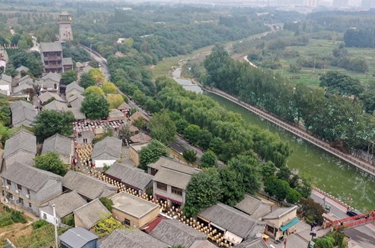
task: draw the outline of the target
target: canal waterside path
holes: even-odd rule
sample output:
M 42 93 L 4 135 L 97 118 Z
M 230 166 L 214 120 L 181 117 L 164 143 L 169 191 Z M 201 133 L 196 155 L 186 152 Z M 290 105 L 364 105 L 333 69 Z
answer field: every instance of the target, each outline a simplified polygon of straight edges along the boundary
M 324 150 L 333 155 L 371 175 L 375 176 L 375 166 L 374 166 L 367 162 L 350 155 L 344 153 L 332 147 L 327 143 L 321 140 L 314 137 L 313 136 L 297 127 L 282 121 L 275 117 L 249 104 L 239 100 L 236 97 L 214 88 L 208 88 L 201 86 L 204 91 L 217 95 L 226 99 L 244 108 L 262 118 L 293 134 L 294 135 L 299 137 Z

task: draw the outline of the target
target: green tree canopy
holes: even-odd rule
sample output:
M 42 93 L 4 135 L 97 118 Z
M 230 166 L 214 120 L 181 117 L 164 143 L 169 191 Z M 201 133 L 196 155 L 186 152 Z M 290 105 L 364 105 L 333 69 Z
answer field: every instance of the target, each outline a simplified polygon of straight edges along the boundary
M 72 124 L 75 120 L 74 116 L 71 111 L 65 112 L 61 112 L 54 110 L 45 110 L 40 112 L 37 116 L 35 121 L 33 125 L 35 130 L 35 134 L 39 142 L 41 142 L 45 139 L 57 133 L 68 136 L 73 134 Z
M 243 182 L 243 177 L 246 175 L 243 175 L 231 169 L 231 168 L 227 166 L 220 169 L 219 170 L 220 177 L 222 186 L 222 193 L 223 191 L 221 202 L 222 202 L 228 205 L 233 206 L 244 198 L 245 190 Z
M 353 78 L 340 72 L 334 71 L 328 71 L 328 72 L 320 77 L 320 86 L 323 87 L 327 87 L 328 92 L 335 94 L 346 95 L 352 95 L 359 96 L 364 90 L 359 80 Z
M 275 178 L 277 177 L 272 176 L 268 178 L 267 178 L 264 183 L 264 189 L 266 193 L 268 193 L 269 196 L 275 196 L 277 200 L 282 201 L 285 199 L 290 189 L 288 182 Z
M 168 149 L 163 144 L 156 140 L 152 140 L 146 147 L 143 147 L 139 153 L 140 163 L 139 167 L 145 170 L 147 169 L 147 165 L 155 162 L 162 156 L 163 156 L 167 157 L 169 154 Z
M 167 112 L 163 111 L 164 112 L 154 114 L 150 120 L 148 124 L 148 126 L 150 130 L 153 137 L 158 140 L 164 144 L 167 144 L 175 140 L 176 128 L 175 124 L 172 120 Z
M 100 237 L 104 237 L 109 235 L 114 231 L 118 229 L 123 229 L 127 228 L 123 225 L 121 223 L 111 216 L 103 216 L 103 217 L 94 227 L 94 233 Z
M 120 94 L 108 94 L 107 98 L 107 102 L 108 101 L 110 105 L 110 109 L 115 109 L 119 106 L 124 102 L 124 99 L 122 95 Z
M 97 94 L 88 94 L 90 95 L 86 96 L 82 103 L 82 106 L 81 111 L 86 114 L 87 117 L 92 120 L 103 119 L 107 117 L 109 113 L 109 104 L 106 99 L 102 96 Z
M 58 154 L 54 152 L 48 152 L 48 153 L 38 156 L 35 159 L 35 167 L 44 170 L 51 172 L 58 175 L 63 176 L 67 173 L 67 168 L 61 160 Z
M 117 92 L 117 88 L 113 83 L 109 82 L 104 82 L 102 86 L 102 90 L 103 90 L 105 94 L 116 94 Z
M 101 88 L 97 86 L 90 86 L 84 90 L 84 95 L 87 96 L 91 94 L 97 94 L 103 96 L 105 95 L 102 89 L 103 88 Z
M 192 216 L 196 216 L 200 211 L 217 203 L 222 196 L 222 190 L 220 177 L 216 169 L 211 169 L 207 171 L 202 171 L 193 175 L 187 187 L 186 194 L 186 203 L 183 209 L 188 217 Z
M 300 202 L 301 206 L 301 210 L 300 210 L 302 215 L 307 217 L 312 217 L 315 222 L 319 225 L 322 225 L 324 220 L 322 214 L 326 212 L 325 211 L 321 204 L 320 204 L 316 202 L 311 198 L 306 198 L 308 199 L 301 199 Z
M 188 140 L 191 144 L 197 144 L 199 140 L 199 136 L 201 131 L 199 126 L 194 124 L 189 124 L 184 130 L 184 131 L 183 135 L 184 139 Z
M 217 159 L 216 155 L 213 151 L 209 150 L 203 154 L 201 158 L 201 162 L 200 166 L 204 168 L 216 167 L 217 165 Z
M 186 161 L 190 164 L 193 164 L 197 159 L 197 152 L 195 150 L 191 149 L 185 149 L 183 152 L 183 156 Z
M 61 79 L 60 83 L 64 85 L 67 85 L 77 80 L 77 72 L 74 70 L 70 70 L 66 72 L 65 72 L 61 75 Z
M 87 73 L 83 73 L 80 78 L 79 85 L 86 89 L 87 88 L 91 86 L 95 86 L 96 84 L 95 80 L 92 76 L 91 74 Z
M 111 212 L 112 211 L 113 201 L 111 199 L 104 197 L 100 197 L 99 199 L 102 204 Z

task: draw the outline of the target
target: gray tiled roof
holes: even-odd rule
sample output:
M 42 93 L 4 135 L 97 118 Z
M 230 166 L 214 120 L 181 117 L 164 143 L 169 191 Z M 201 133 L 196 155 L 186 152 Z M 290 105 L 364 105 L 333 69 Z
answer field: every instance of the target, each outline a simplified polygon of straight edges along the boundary
M 16 95 L 20 93 L 23 95 L 25 94 L 25 95 L 27 94 L 23 92 L 27 89 L 33 89 L 33 86 L 28 84 L 22 84 L 13 88 L 13 95 Z
M 38 98 L 43 102 L 45 102 L 52 98 L 53 98 L 58 101 L 63 102 L 65 101 L 58 95 L 59 94 L 49 92 L 45 92 L 45 93 L 40 94 Z
M 41 52 L 50 52 L 61 51 L 62 53 L 62 47 L 61 43 L 57 42 L 41 42 L 40 44 L 40 48 Z
M 124 102 L 118 106 L 117 109 L 121 110 L 130 109 L 128 110 L 132 109 L 130 105 L 125 102 Z
M 236 208 L 250 215 L 256 219 L 258 219 L 263 216 L 271 212 L 271 204 L 263 201 L 262 200 L 250 195 L 246 194 L 243 200 L 234 206 Z
M 124 115 L 120 110 L 116 109 L 111 109 L 109 113 L 109 116 L 107 117 L 112 118 L 119 118 L 124 119 L 125 116 Z
M 128 229 L 126 230 L 116 230 L 106 239 L 102 243 L 101 248 L 139 248 L 166 248 L 170 246 L 166 244 L 141 231 L 137 229 Z
M 63 186 L 71 190 L 75 190 L 79 194 L 89 199 L 95 199 L 101 197 L 108 197 L 116 193 L 117 193 L 117 187 L 99 180 L 93 177 L 74 171 L 69 170 L 63 179 Z
M 177 220 L 164 219 L 154 228 L 150 235 L 159 240 L 172 246 L 175 245 L 181 245 L 188 248 L 197 240 L 206 240 L 207 236 L 199 231 L 189 226 L 184 224 Z
M 101 203 L 99 199 L 96 199 L 88 203 L 73 211 L 74 215 L 79 219 L 86 229 L 90 229 L 102 219 L 110 216 L 111 214 L 105 206 Z
M 247 239 L 253 238 L 259 231 L 258 225 L 264 232 L 265 222 L 259 221 L 244 213 L 231 207 L 221 203 L 219 203 L 202 211 L 198 216 L 202 217 L 207 220 L 211 221 L 212 223 L 217 225 L 233 233 L 242 238 Z
M 135 135 L 134 135 L 129 138 L 132 141 L 130 142 L 137 143 L 145 143 L 149 142 L 152 138 L 149 136 L 143 133 L 139 133 Z M 133 127 L 132 125 L 131 127 Z
M 11 155 L 12 155 L 18 151 L 21 150 L 25 151 L 35 156 L 37 150 L 36 147 L 36 138 L 34 134 L 24 129 L 20 129 L 17 133 L 7 140 L 5 144 L 4 155 L 3 154 L 4 159 L 5 159 Z
M 53 101 L 47 104 L 42 108 L 45 110 L 51 110 L 62 111 L 66 109 L 67 109 L 67 104 L 56 100 L 53 100 Z
M 62 218 L 72 213 L 76 209 L 86 204 L 87 202 L 80 196 L 74 191 L 68 193 L 60 195 L 59 197 L 55 198 L 44 205 L 39 209 L 51 215 L 53 215 L 53 210 L 52 205 L 55 204 L 56 214 L 58 218 Z
M 117 163 L 117 162 L 110 166 L 110 167 L 106 172 L 107 175 L 118 178 L 119 179 L 126 184 L 142 190 L 146 189 L 147 185 L 149 185 L 153 178 L 153 176 L 144 172 L 145 171 L 128 165 Z
M 69 58 L 62 58 L 62 65 L 73 65 L 73 62 L 71 57 L 67 57 Z
M 76 81 L 75 81 L 71 83 L 66 86 L 66 92 L 65 90 L 66 94 L 67 94 L 74 89 L 75 90 L 81 93 L 82 95 L 84 91 L 84 88 L 80 86 L 79 85 Z
M 101 160 L 116 160 L 120 158 L 121 157 L 122 147 L 122 142 L 120 139 L 112 137 L 106 137 L 106 138 L 100 141 L 94 145 L 93 152 L 91 157 L 92 159 Z
M 175 161 L 172 159 L 164 157 L 161 157 L 158 161 L 152 164 L 148 165 L 149 167 L 154 168 L 158 170 L 153 180 L 159 182 L 167 184 L 181 189 L 185 189 L 190 181 L 192 175 L 199 172 L 200 170 L 188 165 Z
M 12 83 L 12 77 L 7 75 L 3 73 L 3 74 L 0 75 L 0 84 L 8 84 Z
M 122 212 L 130 215 L 134 217 L 139 219 L 143 217 L 154 210 L 159 208 L 159 206 L 153 203 L 136 196 L 132 195 L 129 194 L 125 192 L 122 192 L 115 195 L 110 198 L 112 200 L 113 204 L 113 208 L 114 208 Z
M 16 183 L 21 185 L 33 191 L 37 192 L 51 179 L 57 181 L 61 181 L 62 177 L 58 175 L 27 165 L 18 163 L 15 163 L 11 166 L 7 167 L 7 169 L 2 175 L 2 177 Z
M 50 152 L 55 152 L 60 155 L 69 156 L 73 155 L 72 153 L 73 141 L 69 138 L 59 134 L 56 134 L 46 139 L 43 144 L 42 153 L 43 154 Z
M 239 248 L 268 248 L 268 246 L 263 240 L 263 238 L 259 238 L 254 240 L 249 240 L 245 241 L 240 244 L 234 247 Z
M 46 81 L 51 80 L 57 83 L 59 83 L 61 79 L 61 75 L 58 73 L 54 72 L 50 72 L 46 74 L 41 78 L 42 81 Z
M 15 69 L 15 70 L 19 72 L 24 71 L 26 72 L 29 71 L 29 68 L 22 65 L 21 66 Z
M 34 108 L 31 104 L 24 101 L 18 101 L 11 103 L 12 119 L 12 125 L 16 127 L 23 125 L 28 126 L 30 126 L 33 121 L 34 121 L 37 114 Z
M 67 99 L 72 108 L 80 108 L 82 107 L 82 103 L 84 99 L 84 98 L 85 97 L 80 94 L 74 94 L 73 96 L 67 95 Z
M 86 119 L 86 118 L 85 114 L 81 112 L 80 108 L 67 108 L 66 107 L 65 112 L 71 111 L 73 114 L 76 120 L 81 120 Z
M 297 206 L 292 206 L 294 207 L 280 208 L 279 208 L 264 216 L 263 217 L 262 219 L 266 220 L 271 219 L 278 219 L 283 216 L 297 209 Z
M 149 121 L 149 118 L 143 114 L 139 112 L 135 112 L 134 114 L 129 117 L 129 120 L 133 122 L 133 121 L 139 119 L 137 118 L 142 118 L 146 120 L 147 121 Z
M 63 242 L 73 248 L 80 248 L 84 247 L 87 243 L 92 241 L 98 239 L 98 236 L 87 230 L 81 227 L 76 227 L 68 230 L 63 234 L 59 237 L 60 241 Z
M 23 77 L 19 80 L 18 84 L 19 82 L 19 85 L 23 85 L 25 84 L 30 85 L 34 85 L 34 83 L 33 79 L 31 79 L 29 75 L 27 75 Z

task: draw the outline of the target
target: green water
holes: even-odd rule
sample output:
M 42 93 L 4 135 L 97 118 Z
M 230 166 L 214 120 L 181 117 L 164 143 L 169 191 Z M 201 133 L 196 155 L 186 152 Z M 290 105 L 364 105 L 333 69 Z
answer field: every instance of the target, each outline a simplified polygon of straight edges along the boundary
M 371 210 L 375 209 L 375 177 L 369 175 L 361 171 L 355 167 L 343 161 L 315 146 L 264 120 L 245 109 L 223 98 L 212 94 L 208 94 L 211 98 L 215 100 L 223 107 L 228 110 L 241 114 L 244 119 L 252 125 L 256 125 L 273 133 L 278 133 L 281 138 L 289 143 L 293 149 L 293 153 L 288 159 L 287 164 L 290 169 L 299 169 L 299 174 L 309 177 L 315 186 L 351 205 L 361 211 Z M 350 198 L 353 200 L 348 200 Z

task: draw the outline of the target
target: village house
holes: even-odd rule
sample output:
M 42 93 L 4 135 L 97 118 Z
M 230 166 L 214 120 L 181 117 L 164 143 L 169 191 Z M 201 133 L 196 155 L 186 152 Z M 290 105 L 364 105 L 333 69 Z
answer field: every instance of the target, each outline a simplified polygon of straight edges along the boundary
M 11 103 L 11 106 L 10 106 L 12 114 L 12 126 L 15 127 L 24 126 L 31 127 L 31 125 L 35 120 L 37 113 L 33 105 L 24 101 L 18 101 Z
M 121 121 L 125 120 L 125 116 L 120 110 L 114 109 L 110 109 L 110 111 L 107 118 L 108 121 Z
M 245 194 L 244 198 L 241 202 L 237 203 L 234 207 L 239 210 L 251 216 L 255 219 L 259 219 L 272 211 L 272 205 L 274 205 L 270 202 L 267 202 L 261 199 L 251 195 L 247 194 Z
M 297 214 L 297 206 L 292 206 L 294 207 L 279 208 L 272 212 L 262 217 L 262 221 L 266 222 L 266 234 L 271 236 L 276 240 L 282 239 L 296 231 L 296 225 L 299 221 Z
M 70 70 L 73 70 L 73 62 L 71 57 L 67 57 L 69 58 L 62 58 L 62 62 L 63 72 L 66 72 Z
M 127 227 L 134 227 L 139 228 L 145 225 L 154 220 L 158 216 L 159 212 L 159 205 L 156 204 L 143 199 L 137 196 L 132 195 L 125 192 L 121 192 L 109 198 L 113 201 L 112 210 L 112 216 L 123 224 Z
M 125 102 L 124 102 L 118 106 L 117 109 L 119 110 L 126 115 L 130 115 L 128 114 L 130 113 L 132 109 L 130 105 Z
M 198 246 L 206 241 L 207 235 L 177 220 L 171 219 L 165 219 L 160 221 L 158 225 L 151 231 L 150 235 L 155 238 L 169 245 L 170 246 L 174 246 L 181 245 L 186 248 L 193 248 Z
M 14 97 L 21 98 L 27 98 L 25 99 L 30 100 L 30 92 L 33 92 L 34 90 L 33 85 L 27 84 L 24 84 L 14 87 L 13 88 L 12 96 Z
M 114 163 L 119 159 L 121 158 L 122 148 L 122 142 L 120 139 L 113 137 L 106 137 L 106 138 L 100 141 L 94 145 L 93 151 L 91 156 L 92 162 L 95 166 L 95 167 L 102 168 L 104 167 L 104 165 L 110 166 Z
M 138 112 L 136 112 L 132 115 L 129 117 L 129 119 L 132 123 L 136 120 L 140 118 L 143 118 L 147 123 L 149 120 L 149 118 L 143 114 L 137 111 Z
M 36 142 L 36 138 L 34 134 L 24 129 L 20 129 L 19 131 L 6 141 L 5 146 L 3 157 L 5 164 L 5 168 L 11 167 L 16 162 L 28 165 L 32 165 L 34 163 L 33 159 L 34 159 L 37 151 Z
M 74 108 L 81 109 L 83 100 L 84 100 L 84 96 L 80 94 L 67 94 L 66 97 L 68 104 L 71 108 Z
M 71 164 L 73 155 L 74 155 L 74 147 L 73 140 L 70 138 L 64 136 L 57 133 L 57 134 L 54 135 L 46 139 L 43 144 L 42 153 L 40 154 L 45 154 L 49 152 L 53 152 L 57 153 L 64 164 Z
M 139 133 L 134 135 L 129 138 L 132 143 L 140 144 L 145 143 L 147 143 L 151 141 L 152 139 L 151 137 L 143 133 Z
M 44 105 L 43 109 L 46 110 L 54 110 L 62 112 L 64 112 L 65 109 L 67 109 L 67 104 L 60 101 L 54 100 L 49 103 L 45 105 Z
M 140 164 L 139 155 L 140 150 L 144 147 L 145 147 L 150 143 L 145 143 L 141 144 L 131 144 L 129 147 L 129 157 L 132 162 L 137 166 Z
M 254 240 L 249 240 L 245 241 L 240 244 L 234 247 L 239 248 L 269 248 L 269 246 L 265 243 L 264 239 L 256 239 Z
M 63 184 L 64 192 L 69 191 L 75 191 L 85 199 L 85 200 L 90 201 L 102 197 L 109 197 L 117 193 L 117 187 L 95 178 L 76 171 L 69 170 L 63 178 Z
M 80 207 L 73 211 L 75 224 L 76 227 L 82 227 L 86 229 L 86 230 L 93 231 L 95 225 L 101 220 L 109 217 L 111 214 L 107 208 L 101 203 L 99 199 L 96 199 Z
M 127 164 L 119 163 L 115 162 L 105 173 L 108 177 L 113 179 L 124 184 L 128 188 L 133 189 L 141 193 L 145 193 L 147 189 L 152 189 L 153 183 L 152 184 L 153 176 L 146 173 L 141 169 L 136 168 L 131 163 Z
M 57 93 L 47 92 L 44 93 L 41 93 L 38 97 L 39 100 L 41 104 L 43 104 L 52 99 L 56 100 L 54 101 L 65 102 Z
M 78 85 L 77 81 L 75 81 L 67 85 L 65 91 L 65 95 L 82 95 L 84 92 L 84 88 Z
M 166 248 L 170 247 L 170 246 L 137 229 L 129 229 L 121 230 L 117 229 L 108 237 L 101 244 L 100 248 L 112 248 L 116 247 L 127 248 Z
M 3 73 L 4 74 L 0 74 L 0 90 L 1 90 L 7 93 L 5 94 L 8 96 L 12 94 L 12 77 L 7 75 Z
M 222 203 L 218 203 L 200 212 L 197 217 L 199 220 L 224 232 L 224 238 L 236 245 L 240 243 L 245 240 L 253 240 L 261 238 L 265 230 L 266 223 L 255 219 L 248 215 L 236 209 L 226 205 Z
M 39 216 L 39 208 L 45 203 L 58 196 L 62 193 L 62 177 L 58 175 L 27 165 L 19 163 L 14 163 L 6 169 L 6 171 L 1 176 L 4 187 L 5 201 L 9 203 L 13 203 L 30 211 Z
M 61 75 L 57 73 L 49 72 L 41 78 L 39 80 L 35 81 L 35 84 L 40 87 L 40 91 L 43 92 L 47 91 L 50 92 L 59 92 L 60 83 L 61 77 Z
M 185 204 L 186 193 L 186 189 L 189 182 L 193 174 L 198 173 L 200 170 L 185 164 L 173 160 L 173 159 L 162 157 L 156 162 L 148 165 L 148 174 L 155 175 L 153 179 L 153 198 L 161 199 L 169 201 L 173 204 L 181 205 Z
M 88 203 L 78 194 L 74 191 L 71 192 L 67 193 L 59 196 L 42 205 L 39 210 L 39 215 L 41 219 L 43 219 L 52 224 L 55 224 L 53 212 L 53 205 L 55 205 L 55 210 L 56 214 L 57 222 L 60 225 L 63 218 L 68 216 L 72 214 L 74 210 Z
M 68 230 L 59 237 L 60 243 L 62 248 L 99 248 L 100 244 L 98 240 L 98 236 L 87 230 L 81 227 L 75 227 Z
M 51 72 L 63 73 L 62 60 L 63 56 L 62 52 L 62 47 L 61 43 L 57 42 L 41 42 L 40 44 L 40 48 L 41 56 L 44 67 L 44 72 L 48 73 Z

